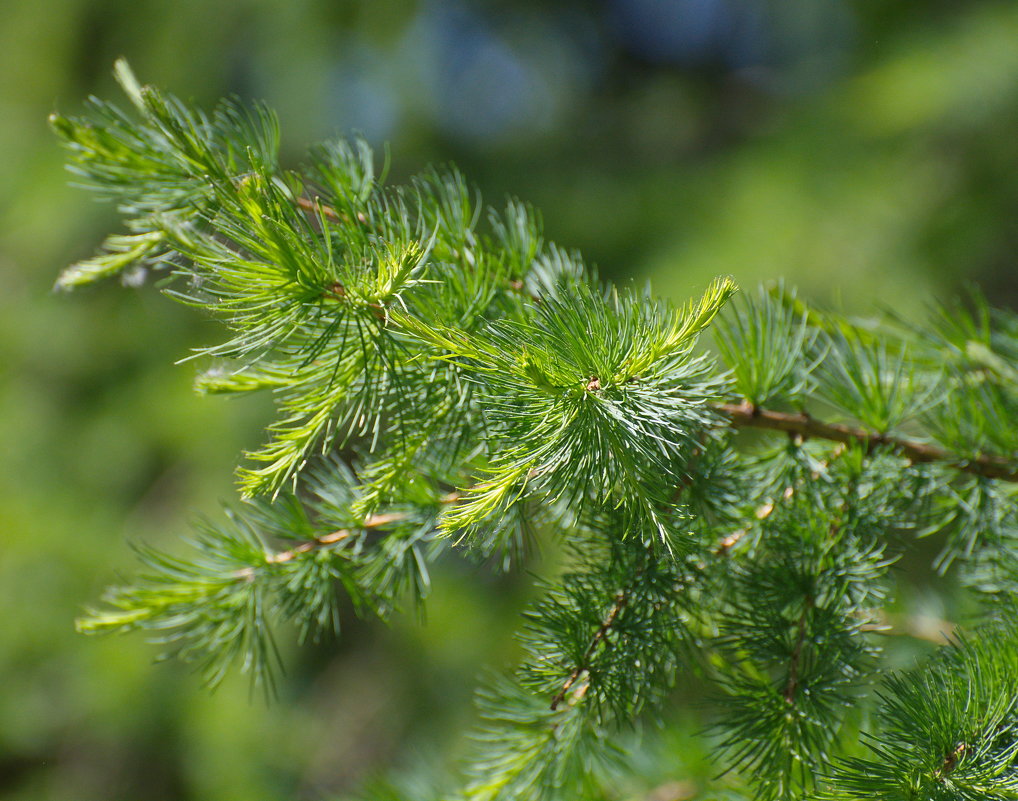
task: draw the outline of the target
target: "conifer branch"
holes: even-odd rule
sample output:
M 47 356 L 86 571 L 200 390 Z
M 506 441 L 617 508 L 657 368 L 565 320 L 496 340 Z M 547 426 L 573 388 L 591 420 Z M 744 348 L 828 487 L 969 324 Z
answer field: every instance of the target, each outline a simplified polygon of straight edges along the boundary
M 342 214 L 330 206 L 321 203 L 318 198 L 313 199 L 303 196 L 299 196 L 295 198 L 296 205 L 304 211 L 311 213 L 319 214 L 333 221 L 337 222 L 350 223 L 350 218 L 346 215 Z M 367 224 L 367 219 L 363 213 L 358 213 L 356 219 L 361 224 Z
M 108 237 L 98 255 L 66 270 L 57 285 L 66 288 L 172 266 L 174 284 L 166 293 L 221 320 L 228 338 L 201 351 L 216 361 L 197 386 L 212 393 L 273 392 L 279 412 L 265 444 L 239 472 L 247 503 L 228 508 L 225 522 L 199 524 L 193 553 L 179 557 L 140 548 L 145 572 L 78 623 L 85 632 L 141 630 L 218 683 L 232 665 L 270 682 L 277 659 L 272 633 L 280 623 L 295 624 L 302 639 L 340 628 L 340 586 L 355 607 L 384 616 L 429 592 L 429 564 L 453 542 L 515 566 L 530 537 L 557 537 L 576 559 L 524 616 L 522 664 L 477 694 L 481 721 L 464 797 L 477 801 L 606 797 L 599 783 L 619 759 L 612 733 L 655 710 L 680 672 L 701 653 L 723 697 L 716 750 L 766 799 L 807 797 L 829 778 L 839 799 L 942 797 L 946 801 L 1018 796 L 1016 589 L 1018 410 L 1018 319 L 977 304 L 974 314 L 945 309 L 932 325 L 900 337 L 816 313 L 783 293 L 735 298 L 732 280 L 720 277 L 685 307 L 605 285 L 575 255 L 544 241 L 537 213 L 517 201 L 485 211 L 457 171 L 427 171 L 400 188 L 381 185 L 370 148 L 362 141 L 325 143 L 298 172 L 278 165 L 278 127 L 272 112 L 225 103 L 210 115 L 137 82 L 122 61 L 116 69 L 135 114 L 92 100 L 89 119 L 50 118 L 77 176 L 119 206 L 129 233 Z M 963 586 L 986 597 L 991 621 L 910 674 L 893 674 L 877 698 L 871 760 L 839 756 L 846 713 L 881 666 L 869 631 L 889 633 L 883 608 L 898 579 L 888 570 L 907 531 L 946 539 L 939 567 L 959 559 Z M 729 433 L 746 427 L 787 433 L 788 448 L 753 449 Z M 902 470 L 903 461 L 941 464 L 986 481 L 960 481 L 948 470 Z M 835 407 L 848 424 L 781 410 Z M 709 325 L 722 363 L 696 342 Z M 356 463 L 324 458 L 341 451 Z
M 273 565 L 283 564 L 310 552 L 336 544 L 352 536 L 359 531 L 375 529 L 390 524 L 403 521 L 408 518 L 408 514 L 401 512 L 390 512 L 371 515 L 356 528 L 339 529 L 303 542 L 292 548 L 266 555 L 265 562 Z M 443 505 L 455 503 L 462 497 L 462 493 L 452 492 L 441 497 L 438 502 Z M 256 568 L 248 567 L 236 572 L 235 576 L 239 579 L 250 578 Z
M 550 709 L 554 712 L 562 702 L 575 683 L 590 666 L 590 661 L 600 644 L 604 642 L 616 619 L 628 602 L 628 595 L 624 590 L 620 590 L 614 597 L 614 601 L 607 614 L 592 637 L 589 645 L 582 657 L 551 702 Z
M 283 564 L 312 551 L 341 542 L 356 533 L 356 529 L 340 529 L 302 543 L 288 550 L 277 552 L 267 555 L 265 560 L 267 564 Z M 399 513 L 377 514 L 368 519 L 360 526 L 358 530 L 368 530 L 405 519 L 406 515 Z
M 996 455 L 982 454 L 969 458 L 962 458 L 934 445 L 882 434 L 845 424 L 824 422 L 802 412 L 796 413 L 782 412 L 759 408 L 750 403 L 734 404 L 721 402 L 713 407 L 728 417 L 732 426 L 736 428 L 748 427 L 779 431 L 807 438 L 819 438 L 846 444 L 861 444 L 869 452 L 885 446 L 916 463 L 945 463 L 959 471 L 987 478 L 1018 483 L 1018 465 Z
M 807 635 L 807 622 L 808 616 L 813 607 L 813 600 L 811 596 L 807 596 L 804 600 L 803 609 L 797 621 L 796 638 L 792 648 L 789 662 L 787 682 L 783 694 L 785 702 L 789 705 L 794 705 L 795 694 L 798 688 L 799 665 Z

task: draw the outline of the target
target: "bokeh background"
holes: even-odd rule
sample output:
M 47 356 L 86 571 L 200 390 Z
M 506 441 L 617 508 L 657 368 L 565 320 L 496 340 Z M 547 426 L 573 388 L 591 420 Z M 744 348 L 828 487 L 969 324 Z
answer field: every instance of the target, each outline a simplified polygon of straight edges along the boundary
M 549 237 L 582 253 L 615 281 L 651 279 L 659 291 L 681 301 L 723 272 L 746 286 L 782 278 L 809 298 L 860 313 L 890 307 L 909 314 L 973 281 L 1001 306 L 1018 304 L 1018 4 L 1007 2 L 796 0 L 371 0 L 5 0 L 0 33 L 0 798 L 21 800 L 334 799 L 387 770 L 426 781 L 460 752 L 477 666 L 512 660 L 507 635 L 530 581 L 451 564 L 442 571 L 425 628 L 412 615 L 385 628 L 349 619 L 341 640 L 295 651 L 282 637 L 289 669 L 278 703 L 266 705 L 238 678 L 210 695 L 185 666 L 152 663 L 154 649 L 137 639 L 91 640 L 73 634 L 74 615 L 132 567 L 131 540 L 172 546 L 196 514 L 216 515 L 218 500 L 234 496 L 231 473 L 239 451 L 258 442 L 269 406 L 195 398 L 189 389 L 194 367 L 172 363 L 217 335 L 210 324 L 147 288 L 102 287 L 70 297 L 49 291 L 60 267 L 90 254 L 116 220 L 111 209 L 68 187 L 60 153 L 44 122 L 50 110 L 75 113 L 89 93 L 113 98 L 112 63 L 126 55 L 141 79 L 207 105 L 226 93 L 267 100 L 283 120 L 285 160 L 296 164 L 306 143 L 356 129 L 377 145 L 390 143 L 395 181 L 430 163 L 455 161 L 493 203 L 512 193 L 542 210 Z M 685 736 L 699 722 L 677 720 L 659 745 L 667 759 L 649 762 L 632 798 L 685 798 L 715 771 Z

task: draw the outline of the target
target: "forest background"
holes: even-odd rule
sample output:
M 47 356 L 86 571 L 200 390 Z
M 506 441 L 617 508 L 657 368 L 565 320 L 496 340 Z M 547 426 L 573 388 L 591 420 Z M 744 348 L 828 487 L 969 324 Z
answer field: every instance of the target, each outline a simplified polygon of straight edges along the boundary
M 909 316 L 975 282 L 996 305 L 1018 307 L 1018 4 L 916 0 L 890 4 L 804 0 L 401 1 L 251 0 L 6 0 L 0 30 L 0 674 L 0 799 L 190 800 L 336 799 L 379 771 L 424 775 L 445 765 L 467 723 L 478 664 L 501 665 L 513 660 L 510 633 L 532 586 L 529 576 L 494 577 L 463 564 L 448 564 L 436 580 L 426 626 L 407 616 L 386 629 L 345 619 L 342 640 L 285 654 L 289 668 L 276 705 L 252 701 L 242 677 L 209 694 L 184 665 L 152 665 L 153 650 L 139 638 L 91 640 L 73 634 L 73 618 L 134 563 L 127 541 L 171 545 L 191 520 L 233 496 L 232 468 L 241 449 L 258 443 L 270 410 L 257 402 L 198 398 L 189 390 L 195 367 L 172 363 L 213 338 L 212 326 L 151 288 L 98 288 L 71 298 L 50 291 L 59 268 L 91 253 L 115 222 L 113 211 L 69 187 L 62 154 L 45 127 L 48 112 L 77 113 L 88 93 L 115 99 L 113 59 L 125 55 L 141 79 L 208 106 L 225 94 L 267 101 L 283 122 L 284 160 L 295 161 L 307 143 L 352 131 L 391 149 L 394 182 L 430 163 L 456 162 L 491 203 L 515 195 L 541 210 L 549 239 L 578 250 L 615 282 L 651 280 L 657 291 L 682 302 L 723 272 L 745 287 L 781 278 L 811 299 L 864 315 L 889 307 Z M 671 743 L 671 775 L 692 791 L 713 769 L 700 746 L 680 736 Z M 905 605 L 913 621 L 950 619 L 952 600 L 920 574 Z

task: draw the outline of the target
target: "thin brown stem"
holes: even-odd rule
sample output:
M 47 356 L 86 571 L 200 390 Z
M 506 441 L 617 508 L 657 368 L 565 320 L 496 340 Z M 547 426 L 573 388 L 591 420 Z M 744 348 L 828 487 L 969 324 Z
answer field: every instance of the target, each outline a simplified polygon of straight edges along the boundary
M 789 662 L 788 678 L 783 695 L 786 703 L 790 706 L 794 704 L 795 694 L 798 688 L 799 680 L 799 668 L 807 632 L 807 619 L 810 611 L 813 607 L 813 599 L 807 595 L 804 606 L 797 623 L 796 639 L 792 651 Z
M 321 213 L 323 217 L 338 221 L 342 218 L 335 210 L 328 206 L 323 205 L 317 201 L 306 197 L 301 196 L 296 199 L 297 206 L 303 210 L 308 212 Z
M 987 478 L 1018 482 L 1018 465 L 995 455 L 981 455 L 964 459 L 934 445 L 877 433 L 845 424 L 823 422 L 804 413 L 779 412 L 760 408 L 750 403 L 735 404 L 721 403 L 713 405 L 715 409 L 725 415 L 733 428 L 751 427 L 779 431 L 804 437 L 811 437 L 849 444 L 863 444 L 869 451 L 885 445 L 915 463 L 943 462 L 960 471 Z
M 338 212 L 332 207 L 322 204 L 318 198 L 312 199 L 301 196 L 296 199 L 296 205 L 304 211 L 319 214 L 323 217 L 339 222 L 350 222 L 349 217 Z M 363 213 L 358 212 L 357 217 L 357 221 L 361 224 L 367 224 L 367 219 Z
M 407 519 L 408 514 L 399 512 L 371 515 L 359 527 L 348 529 L 339 529 L 305 541 L 289 549 L 265 555 L 265 564 L 282 564 L 293 560 L 304 554 L 333 545 L 346 539 L 360 531 L 376 529 L 389 524 Z M 239 579 L 253 579 L 256 567 L 247 567 L 235 572 L 235 577 Z M 462 493 L 452 492 L 441 497 L 438 502 L 444 505 L 454 503 L 462 497 Z
M 353 529 L 341 529 L 301 543 L 293 548 L 266 556 L 266 563 L 281 564 L 292 560 L 303 554 L 341 541 L 352 535 L 356 531 Z M 393 522 L 399 522 L 407 517 L 402 513 L 387 513 L 369 517 L 358 530 L 368 530 L 380 527 Z
M 964 742 L 959 742 L 950 752 L 945 755 L 942 765 L 935 771 L 935 775 L 939 778 L 948 775 L 953 772 L 961 758 L 970 746 Z
M 613 626 L 618 616 L 628 601 L 628 596 L 624 590 L 620 590 L 615 596 L 613 605 L 592 637 L 590 642 L 581 659 L 570 674 L 559 691 L 553 699 L 550 706 L 551 710 L 555 711 L 565 698 L 567 694 L 583 673 L 589 670 L 591 660 L 598 647 L 602 643 Z

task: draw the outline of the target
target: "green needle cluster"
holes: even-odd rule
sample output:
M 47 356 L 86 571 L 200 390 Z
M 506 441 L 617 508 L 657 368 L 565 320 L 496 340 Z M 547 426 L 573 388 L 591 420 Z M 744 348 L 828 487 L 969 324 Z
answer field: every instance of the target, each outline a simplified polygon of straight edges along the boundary
M 142 630 L 167 652 L 194 663 L 210 685 L 235 668 L 270 689 L 278 663 L 273 632 L 291 623 L 305 640 L 338 630 L 340 597 L 381 619 L 427 599 L 434 560 L 468 553 L 503 571 L 518 566 L 531 541 L 555 542 L 563 563 L 521 621 L 519 665 L 483 679 L 467 763 L 442 797 L 473 801 L 622 798 L 632 730 L 668 716 L 677 682 L 695 680 L 708 688 L 708 739 L 726 797 L 975 801 L 1018 797 L 1018 318 L 975 297 L 936 309 L 924 325 L 893 318 L 862 322 L 811 308 L 782 286 L 738 295 L 732 281 L 721 277 L 685 307 L 600 281 L 578 256 L 545 241 L 537 214 L 519 202 L 485 209 L 458 172 L 428 170 L 402 186 L 388 186 L 363 140 L 314 147 L 299 171 L 279 166 L 277 122 L 269 110 L 226 102 L 208 115 L 136 80 L 124 62 L 115 69 L 132 106 L 128 112 L 96 99 L 84 119 L 51 118 L 78 182 L 115 204 L 126 224 L 94 257 L 65 269 L 56 286 L 68 290 L 115 276 L 134 284 L 151 273 L 167 295 L 220 321 L 223 340 L 192 355 L 203 364 L 199 393 L 270 393 L 278 410 L 261 447 L 245 455 L 238 471 L 239 497 L 220 518 L 200 523 L 185 556 L 141 549 L 142 568 L 133 583 L 112 589 L 78 624 L 85 633 Z M 902 585 L 895 565 L 923 536 L 940 539 L 936 570 L 952 570 L 977 609 L 964 632 L 910 669 L 889 669 L 881 645 L 895 631 L 888 611 Z

